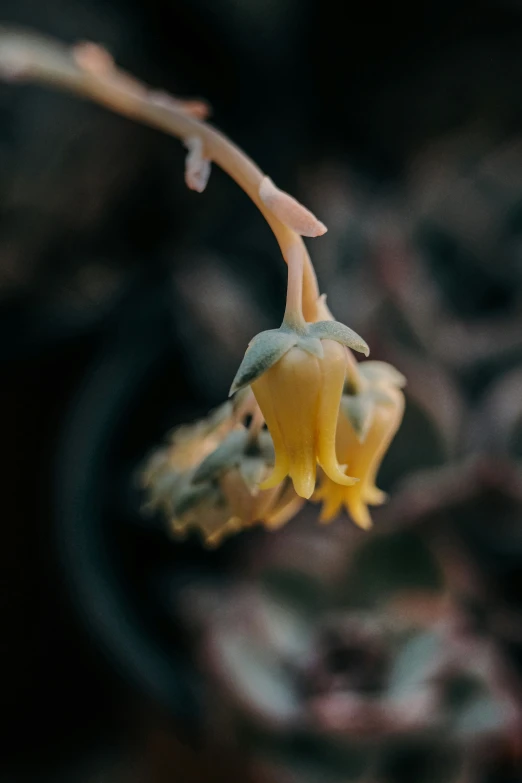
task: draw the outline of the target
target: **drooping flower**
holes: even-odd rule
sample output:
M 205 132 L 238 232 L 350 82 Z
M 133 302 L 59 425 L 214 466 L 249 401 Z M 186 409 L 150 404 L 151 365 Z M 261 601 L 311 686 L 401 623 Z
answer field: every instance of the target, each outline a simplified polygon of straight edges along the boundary
M 276 485 L 288 475 L 292 480 L 296 493 L 303 498 L 310 498 L 315 488 L 317 462 L 331 480 L 345 486 L 351 486 L 357 479 L 345 473 L 336 456 L 336 428 L 348 361 L 345 345 L 368 355 L 368 348 L 364 340 L 349 328 L 335 321 L 293 324 L 284 321 L 280 329 L 263 332 L 255 337 L 250 344 L 232 387 L 231 393 L 250 384 L 272 437 L 275 451 L 275 467 L 272 475 L 261 487 L 268 488 Z
M 404 410 L 404 396 L 400 388 L 406 383 L 404 377 L 389 364 L 374 361 L 361 363 L 358 367 L 362 386 L 356 394 L 343 394 L 337 429 L 336 445 L 337 459 L 348 466 L 349 474 L 359 478 L 358 482 L 351 486 L 344 486 L 331 480 L 326 473 L 322 475 L 313 499 L 323 501 L 321 520 L 327 522 L 335 518 L 344 505 L 353 519 L 361 528 L 368 529 L 372 523 L 368 506 L 382 504 L 387 496 L 375 485 L 377 473 L 388 448 L 400 425 Z
M 183 536 L 191 529 L 198 530 L 208 546 L 216 546 L 227 536 L 260 522 L 274 530 L 295 515 L 304 501 L 296 495 L 290 481 L 283 481 L 268 489 L 261 489 L 259 485 L 272 470 L 274 462 L 273 445 L 267 430 L 250 430 L 235 420 L 226 404 L 219 409 L 210 420 L 204 420 L 193 425 L 179 428 L 173 435 L 171 444 L 152 455 L 142 475 L 142 484 L 149 494 L 148 510 L 162 510 L 168 520 L 171 532 L 177 536 Z

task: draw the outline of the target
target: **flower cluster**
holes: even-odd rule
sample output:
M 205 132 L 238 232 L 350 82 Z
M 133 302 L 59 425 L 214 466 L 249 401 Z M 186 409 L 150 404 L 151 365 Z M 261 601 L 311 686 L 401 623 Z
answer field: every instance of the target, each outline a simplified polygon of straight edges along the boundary
M 168 488 L 159 493 L 173 530 L 181 534 L 189 528 L 199 528 L 208 544 L 217 544 L 224 536 L 260 522 L 272 529 L 290 519 L 307 499 L 322 501 L 321 521 L 331 521 L 345 507 L 356 524 L 366 529 L 372 526 L 368 506 L 381 504 L 386 497 L 375 485 L 378 468 L 400 424 L 404 409 L 404 377 L 388 363 L 370 361 L 357 364 L 352 350 L 369 356 L 368 344 L 350 328 L 335 321 L 319 291 L 311 263 L 300 235 L 321 236 L 327 228 L 293 198 L 279 189 L 266 177 L 261 177 L 254 199 L 277 235 L 289 270 L 286 307 L 281 327 L 263 332 L 252 338 L 231 387 L 231 396 L 248 393 L 250 426 L 237 419 L 218 432 L 210 426 L 213 418 L 190 429 L 196 461 L 179 469 L 179 456 L 184 447 L 184 429 L 176 433 L 169 449 L 164 451 L 158 467 L 146 470 L 146 484 L 153 498 L 158 496 L 157 486 Z M 203 156 L 206 178 L 211 154 L 208 138 L 196 143 L 191 135 L 189 162 L 194 167 L 194 150 Z M 219 438 L 207 452 L 209 438 Z
M 259 522 L 271 529 L 281 526 L 297 512 L 304 502 L 295 492 L 290 481 L 284 481 L 268 489 L 261 489 L 259 485 L 273 469 L 274 455 L 271 438 L 266 430 L 255 427 L 247 428 L 243 422 L 249 411 L 248 397 L 246 406 L 236 406 L 229 402 L 221 406 L 206 419 L 191 425 L 184 425 L 171 433 L 169 444 L 152 455 L 142 475 L 142 485 L 149 492 L 148 511 L 161 510 L 169 521 L 170 529 L 174 536 L 183 537 L 190 528 L 199 530 L 208 546 L 217 546 L 223 538 Z
M 319 292 L 315 272 L 302 237 L 320 237 L 327 227 L 299 202 L 274 184 L 236 145 L 205 122 L 209 107 L 200 101 L 179 100 L 143 84 L 117 67 L 111 55 L 99 46 L 85 42 L 69 49 L 41 36 L 8 31 L 0 35 L 0 77 L 10 81 L 35 80 L 69 90 L 180 139 L 188 150 L 184 177 L 189 188 L 204 192 L 213 162 L 219 165 L 243 188 L 263 214 L 274 233 L 289 269 L 286 308 L 281 328 L 260 333 L 251 342 L 233 384 L 232 393 L 251 386 L 253 393 L 249 427 L 237 414 L 237 405 L 226 405 L 206 421 L 176 431 L 170 443 L 149 461 L 143 480 L 149 494 L 149 507 L 162 507 L 176 532 L 197 526 L 209 543 L 217 543 L 223 535 L 260 521 L 274 527 L 292 516 L 305 498 L 323 500 L 322 520 L 332 519 L 344 504 L 356 523 L 366 528 L 371 524 L 367 506 L 384 500 L 374 483 L 378 466 L 401 420 L 403 410 L 402 377 L 391 367 L 374 361 L 358 366 L 350 350 L 369 354 L 368 346 L 355 332 L 334 320 Z
M 224 537 L 261 522 L 270 530 L 281 526 L 295 515 L 307 498 L 323 502 L 321 521 L 327 522 L 335 518 L 344 506 L 355 523 L 366 529 L 372 526 L 368 506 L 384 503 L 385 495 L 376 486 L 376 476 L 383 457 L 400 424 L 404 409 L 403 376 L 389 364 L 371 360 L 358 366 L 357 389 L 347 378 L 348 358 L 343 344 L 333 339 L 320 340 L 317 336 L 325 327 L 320 323 L 311 326 L 309 335 L 297 338 L 286 327 L 259 335 L 252 343 L 238 374 L 234 387 L 244 388 L 245 377 L 250 380 L 253 396 L 246 388 L 204 420 L 180 427 L 171 434 L 169 444 L 152 455 L 143 474 L 143 485 L 149 494 L 148 509 L 162 511 L 168 519 L 172 533 L 182 537 L 190 528 L 199 530 L 208 546 L 217 546 Z M 265 371 L 254 372 L 252 367 L 260 365 L 270 347 L 279 342 L 282 353 Z M 338 337 L 346 332 L 329 322 Z M 306 340 L 317 341 L 319 346 L 305 348 Z

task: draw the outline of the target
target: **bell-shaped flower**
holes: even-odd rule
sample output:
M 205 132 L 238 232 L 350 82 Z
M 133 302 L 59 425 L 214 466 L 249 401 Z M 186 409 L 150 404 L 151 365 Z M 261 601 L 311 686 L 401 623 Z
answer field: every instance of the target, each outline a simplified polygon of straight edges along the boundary
M 284 322 L 280 329 L 263 332 L 252 340 L 232 386 L 231 393 L 250 384 L 272 437 L 275 451 L 275 464 L 273 474 L 261 486 L 266 489 L 278 485 L 287 475 L 291 478 L 296 492 L 300 497 L 309 498 L 315 489 L 317 462 L 331 481 L 346 486 L 352 485 L 357 479 L 345 473 L 336 456 L 336 430 L 348 359 L 345 345 L 368 355 L 369 349 L 363 339 L 345 325 L 332 321 L 295 325 Z
M 382 504 L 387 497 L 376 485 L 377 472 L 402 419 L 404 410 L 404 396 L 401 389 L 405 382 L 404 377 L 390 365 L 382 362 L 365 362 L 359 365 L 361 388 L 357 394 L 343 394 L 337 430 L 336 447 L 338 461 L 348 465 L 350 474 L 358 478 L 358 483 L 351 486 L 344 486 L 332 481 L 325 472 L 321 478 L 313 499 L 323 501 L 321 520 L 325 522 L 335 519 L 344 505 L 355 523 L 367 530 L 372 524 L 368 506 Z
M 208 455 L 214 451 L 237 424 L 237 410 L 244 400 L 234 400 L 235 406 L 228 401 L 213 411 L 205 418 L 190 424 L 181 425 L 169 433 L 167 444 L 154 452 L 148 457 L 139 478 L 141 487 L 147 491 L 148 499 L 144 506 L 145 511 L 153 512 L 159 509 L 168 512 L 168 500 L 183 483 L 186 476 L 190 474 Z
M 151 457 L 144 473 L 142 482 L 149 493 L 149 509 L 161 509 L 167 517 L 171 532 L 178 537 L 183 536 L 191 529 L 198 530 L 208 546 L 216 546 L 227 536 L 260 522 L 272 530 L 279 527 L 295 515 L 304 501 L 296 495 L 290 481 L 284 481 L 273 487 L 262 490 L 259 485 L 272 470 L 274 463 L 274 452 L 270 435 L 266 430 L 252 431 L 229 417 L 220 422 L 205 420 L 189 427 L 182 427 L 174 435 L 171 446 L 163 449 Z

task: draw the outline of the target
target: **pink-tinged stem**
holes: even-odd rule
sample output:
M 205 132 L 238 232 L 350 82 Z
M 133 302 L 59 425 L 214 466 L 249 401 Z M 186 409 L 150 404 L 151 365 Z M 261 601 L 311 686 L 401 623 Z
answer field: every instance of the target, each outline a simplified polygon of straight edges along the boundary
M 286 259 L 288 267 L 288 277 L 286 306 L 284 318 L 284 322 L 298 329 L 303 329 L 305 325 L 302 303 L 303 299 L 303 267 L 304 263 L 302 243 L 296 243 L 289 248 L 286 254 Z
M 252 200 L 264 216 L 276 237 L 284 257 L 287 262 L 291 246 L 301 245 L 303 270 L 302 305 L 305 318 L 310 321 L 316 319 L 316 304 L 319 294 L 315 272 L 301 236 L 285 225 L 264 205 L 259 196 L 259 186 L 265 175 L 251 159 L 217 129 L 184 111 L 176 100 L 158 100 L 158 95 L 122 71 L 111 67 L 110 58 L 103 68 L 82 67 L 82 58 L 75 57 L 74 50 L 52 39 L 33 33 L 0 28 L 0 77 L 12 82 L 35 81 L 70 91 L 99 103 L 118 113 L 182 139 L 198 136 L 203 140 L 205 157 L 214 161 L 236 181 Z

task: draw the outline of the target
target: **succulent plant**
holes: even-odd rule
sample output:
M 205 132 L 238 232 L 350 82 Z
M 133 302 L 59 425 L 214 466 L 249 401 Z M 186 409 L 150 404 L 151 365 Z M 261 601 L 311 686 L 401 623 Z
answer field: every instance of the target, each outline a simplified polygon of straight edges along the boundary
M 451 567 L 423 529 L 428 517 L 442 530 L 449 521 L 491 566 L 489 576 L 501 583 L 508 563 L 519 600 L 520 520 L 520 314 L 517 300 L 520 184 L 513 172 L 520 168 L 520 145 L 510 146 L 491 161 L 483 144 L 477 165 L 459 144 L 445 151 L 443 177 L 434 183 L 428 152 L 411 161 L 408 201 L 384 194 L 366 211 L 363 198 L 332 198 L 332 220 L 321 202 L 318 209 L 329 224 L 339 266 L 328 279 L 334 309 L 368 335 L 382 361 L 357 362 L 349 349 L 369 354 L 365 340 L 330 316 L 301 237 L 323 235 L 327 227 L 267 177 L 231 143 L 204 122 L 208 107 L 200 102 L 178 100 L 142 85 L 119 69 L 102 48 L 86 43 L 69 50 L 37 37 L 2 30 L 0 37 L 0 74 L 9 81 L 46 80 L 181 138 L 188 151 L 184 179 L 191 190 L 204 191 L 213 162 L 223 166 L 247 192 L 273 228 L 288 267 L 287 307 L 281 328 L 260 332 L 249 345 L 233 386 L 237 396 L 201 421 L 175 430 L 166 444 L 150 457 L 141 475 L 149 510 L 161 512 L 176 537 L 196 529 L 210 546 L 258 522 L 273 530 L 294 516 L 309 497 L 321 503 L 320 517 L 326 522 L 347 510 L 359 527 L 370 528 L 369 506 L 381 504 L 386 494 L 376 487 L 376 472 L 402 420 L 404 378 L 395 364 L 408 376 L 408 399 L 399 457 L 384 462 L 383 475 L 408 478 L 386 511 L 376 513 L 378 531 L 364 536 L 345 524 L 310 530 L 304 517 L 271 536 L 252 530 L 241 544 L 244 561 L 225 585 L 193 583 L 178 599 L 178 612 L 194 631 L 193 646 L 207 684 L 207 716 L 213 732 L 250 750 L 258 781 L 402 783 L 478 783 L 500 757 L 516 761 L 521 699 L 518 684 L 499 646 L 499 639 L 520 647 L 520 612 L 506 610 L 492 590 L 487 613 L 479 591 L 455 590 L 455 582 L 463 581 L 467 563 L 449 542 Z M 343 265 L 356 259 L 360 267 L 352 277 L 365 284 L 365 297 L 359 297 L 360 285 L 338 286 Z M 470 459 L 478 452 L 495 455 L 487 464 Z M 482 630 L 471 619 L 480 612 L 487 617 Z M 336 182 L 353 178 L 335 166 Z M 509 264 L 497 264 L 507 247 Z
M 303 522 L 276 534 L 278 541 L 256 551 L 242 579 L 221 588 L 191 585 L 180 599 L 179 609 L 192 628 L 201 666 L 210 680 L 208 710 L 212 715 L 216 699 L 228 727 L 233 726 L 237 742 L 247 742 L 261 781 L 377 781 L 381 783 L 479 781 L 500 746 L 514 750 L 522 716 L 513 691 L 516 681 L 492 639 L 473 630 L 463 608 L 449 589 L 439 557 L 418 532 L 348 537 L 340 535 L 337 526 L 317 532 Z M 317 570 L 319 561 L 328 564 L 320 576 Z

